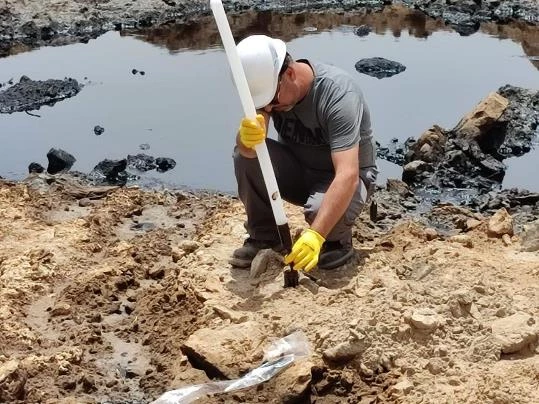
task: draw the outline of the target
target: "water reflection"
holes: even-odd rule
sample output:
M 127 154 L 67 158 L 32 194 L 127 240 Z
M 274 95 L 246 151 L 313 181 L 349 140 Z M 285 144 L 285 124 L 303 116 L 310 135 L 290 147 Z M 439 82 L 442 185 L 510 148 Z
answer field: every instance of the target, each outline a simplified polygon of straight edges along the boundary
M 265 34 L 278 37 L 286 41 L 312 34 L 314 28 L 319 32 L 323 32 L 364 25 L 369 26 L 374 34 L 385 34 L 389 32 L 397 39 L 405 32 L 412 37 L 424 39 L 439 31 L 455 31 L 441 20 L 428 17 L 423 12 L 400 6 L 391 6 L 375 13 L 369 11 L 359 12 L 306 12 L 298 14 L 285 14 L 274 12 L 248 12 L 237 15 L 228 15 L 236 41 L 255 33 Z M 204 17 L 198 21 L 182 25 L 171 25 L 137 31 L 126 31 L 121 34 L 133 36 L 153 44 L 165 47 L 172 52 L 176 52 L 188 49 L 201 50 L 222 46 L 215 22 L 212 17 Z M 531 57 L 530 62 L 539 70 L 539 61 L 533 57 L 539 57 L 539 27 L 520 22 L 515 22 L 507 25 L 500 25 L 493 23 L 482 23 L 479 31 L 501 39 L 510 39 L 520 44 L 525 54 Z

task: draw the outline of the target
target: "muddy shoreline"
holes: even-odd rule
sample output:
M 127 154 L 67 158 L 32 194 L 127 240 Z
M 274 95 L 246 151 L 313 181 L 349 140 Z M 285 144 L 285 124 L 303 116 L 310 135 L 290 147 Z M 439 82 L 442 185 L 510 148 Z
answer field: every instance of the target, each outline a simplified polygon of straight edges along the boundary
M 131 3 L 124 0 L 116 0 L 91 2 L 70 0 L 66 3 L 53 0 L 23 4 L 16 0 L 4 0 L 0 7 L 0 56 L 5 56 L 47 45 L 57 46 L 77 42 L 85 42 L 111 30 L 139 29 L 157 27 L 165 23 L 186 24 L 195 22 L 211 14 L 207 1 L 179 1 L 147 0 Z M 229 15 L 238 15 L 249 10 L 264 12 L 297 13 L 308 11 L 361 11 L 367 13 L 378 11 L 391 4 L 402 5 L 419 10 L 431 17 L 441 19 L 462 35 L 468 35 L 478 30 L 480 23 L 491 22 L 503 24 L 515 21 L 521 21 L 527 24 L 535 25 L 539 24 L 539 12 L 535 0 L 477 2 L 461 1 L 444 2 L 439 0 L 417 0 L 399 1 L 381 0 L 332 2 L 325 0 L 310 0 L 297 5 L 292 2 L 275 0 L 269 1 L 245 1 L 223 2 Z

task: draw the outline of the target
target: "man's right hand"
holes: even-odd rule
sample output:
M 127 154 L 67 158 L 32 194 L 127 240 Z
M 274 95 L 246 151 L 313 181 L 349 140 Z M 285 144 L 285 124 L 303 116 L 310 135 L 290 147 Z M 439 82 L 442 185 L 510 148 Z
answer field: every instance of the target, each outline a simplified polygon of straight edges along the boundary
M 258 144 L 264 141 L 266 137 L 266 126 L 264 116 L 258 113 L 256 121 L 248 118 L 244 118 L 241 122 L 239 130 L 239 135 L 240 141 L 245 147 L 250 148 L 254 148 Z

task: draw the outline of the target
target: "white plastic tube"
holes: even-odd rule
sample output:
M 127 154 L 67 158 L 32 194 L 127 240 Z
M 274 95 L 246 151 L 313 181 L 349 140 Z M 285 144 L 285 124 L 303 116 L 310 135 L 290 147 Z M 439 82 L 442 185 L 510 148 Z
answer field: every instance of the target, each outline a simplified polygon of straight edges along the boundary
M 223 5 L 221 0 L 210 0 L 210 4 L 224 47 L 232 73 L 241 101 L 245 116 L 256 121 L 256 111 L 247 82 L 226 15 Z M 287 219 L 284 210 L 282 201 L 268 151 L 266 143 L 263 142 L 254 147 L 255 149 L 261 169 L 276 223 L 279 226 L 287 224 Z

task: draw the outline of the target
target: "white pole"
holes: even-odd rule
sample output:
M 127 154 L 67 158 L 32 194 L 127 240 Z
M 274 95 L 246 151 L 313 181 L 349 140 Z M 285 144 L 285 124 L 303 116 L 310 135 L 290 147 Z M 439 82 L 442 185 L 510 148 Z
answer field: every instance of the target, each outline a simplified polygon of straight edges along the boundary
M 242 66 L 231 31 L 222 2 L 221 0 L 210 0 L 210 4 L 224 47 L 233 76 L 235 84 L 241 100 L 245 116 L 256 121 L 256 111 Z M 287 224 L 287 219 L 284 210 L 282 201 L 268 151 L 266 143 L 263 142 L 255 146 L 255 149 L 262 172 L 267 191 L 276 223 L 279 226 Z

